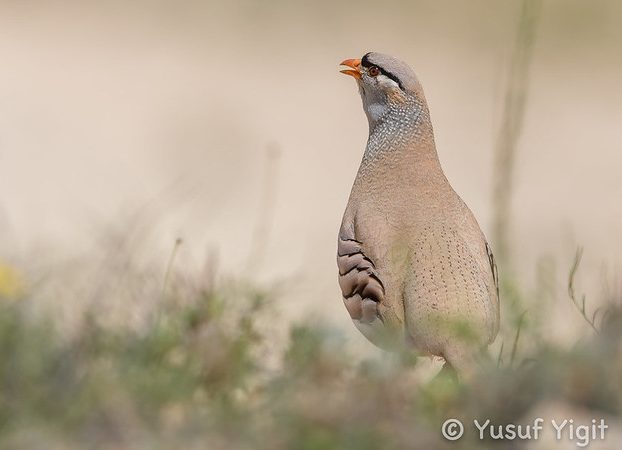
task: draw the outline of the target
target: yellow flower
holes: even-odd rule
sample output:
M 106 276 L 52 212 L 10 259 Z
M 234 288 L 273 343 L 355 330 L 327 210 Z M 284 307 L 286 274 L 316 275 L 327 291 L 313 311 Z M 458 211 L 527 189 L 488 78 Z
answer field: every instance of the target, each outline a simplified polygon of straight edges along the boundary
M 16 269 L 0 261 L 0 299 L 4 298 L 9 299 L 15 299 L 19 297 L 23 291 L 23 285 L 22 278 Z

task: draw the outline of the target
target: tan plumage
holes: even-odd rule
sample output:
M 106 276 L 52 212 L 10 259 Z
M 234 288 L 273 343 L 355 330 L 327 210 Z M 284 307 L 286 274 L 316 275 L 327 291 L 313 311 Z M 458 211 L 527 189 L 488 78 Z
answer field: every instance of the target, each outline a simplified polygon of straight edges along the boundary
M 338 254 L 339 282 L 346 307 L 356 326 L 372 343 L 388 349 L 404 344 L 411 346 L 421 353 L 443 357 L 453 368 L 464 374 L 472 373 L 474 361 L 481 350 L 494 340 L 499 328 L 499 305 L 496 269 L 490 249 L 472 213 L 451 187 L 442 170 L 436 151 L 432 127 L 423 91 L 414 73 L 406 64 L 387 55 L 369 53 L 360 60 L 347 60 L 342 63 L 352 68 L 342 72 L 356 77 L 370 127 L 369 140 L 347 204 L 338 238 Z

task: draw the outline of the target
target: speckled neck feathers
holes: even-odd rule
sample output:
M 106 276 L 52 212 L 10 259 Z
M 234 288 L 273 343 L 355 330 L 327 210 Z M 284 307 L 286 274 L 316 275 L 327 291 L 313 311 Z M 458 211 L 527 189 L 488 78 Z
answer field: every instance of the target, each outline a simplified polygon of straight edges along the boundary
M 432 169 L 441 171 L 435 146 L 432 128 L 428 108 L 425 102 L 413 96 L 406 96 L 399 102 L 392 102 L 382 116 L 375 122 L 370 122 L 369 137 L 359 172 L 359 175 L 373 169 L 374 166 L 384 164 L 388 161 L 408 166 L 410 170 L 420 168 L 424 170 Z

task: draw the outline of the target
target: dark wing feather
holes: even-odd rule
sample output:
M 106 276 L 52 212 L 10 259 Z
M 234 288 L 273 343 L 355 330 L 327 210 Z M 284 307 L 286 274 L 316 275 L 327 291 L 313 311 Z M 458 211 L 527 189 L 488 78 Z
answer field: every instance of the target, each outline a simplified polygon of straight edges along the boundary
M 499 284 L 498 271 L 494 256 L 490 247 L 488 243 L 486 241 L 486 249 L 494 281 L 497 294 L 497 297 L 499 297 Z
M 371 323 L 377 318 L 382 321 L 377 305 L 383 301 L 385 294 L 384 286 L 376 270 L 374 263 L 364 252 L 362 243 L 354 239 L 338 238 L 337 262 L 339 273 L 339 282 L 345 305 L 352 319 L 365 323 Z

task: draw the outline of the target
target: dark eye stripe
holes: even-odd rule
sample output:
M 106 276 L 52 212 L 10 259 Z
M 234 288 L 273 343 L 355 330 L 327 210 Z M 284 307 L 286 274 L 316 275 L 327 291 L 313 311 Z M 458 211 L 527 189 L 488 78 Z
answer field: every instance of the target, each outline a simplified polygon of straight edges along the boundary
M 361 60 L 361 65 L 366 68 L 372 66 L 370 65 L 374 65 L 369 61 L 369 57 L 370 53 L 366 53 Z
M 377 66 L 382 74 L 386 76 L 398 84 L 399 88 L 403 90 L 403 88 L 402 84 L 398 78 L 398 77 L 391 73 Z
M 366 53 L 361 60 L 361 65 L 366 68 L 368 68 L 375 65 L 380 71 L 380 73 L 384 75 L 392 80 L 397 83 L 399 87 L 403 90 L 403 86 L 400 80 L 395 75 L 388 71 L 384 69 L 380 66 L 371 62 L 369 59 L 369 53 Z

